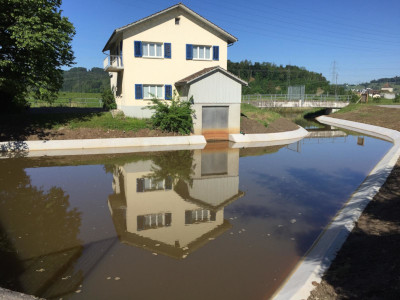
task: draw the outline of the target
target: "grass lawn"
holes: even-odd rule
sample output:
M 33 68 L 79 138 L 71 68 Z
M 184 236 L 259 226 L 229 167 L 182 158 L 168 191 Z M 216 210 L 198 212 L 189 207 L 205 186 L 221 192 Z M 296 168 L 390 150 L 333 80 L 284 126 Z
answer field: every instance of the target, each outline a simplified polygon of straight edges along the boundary
M 150 129 L 151 125 L 148 119 L 138 119 L 126 117 L 119 117 L 113 118 L 110 112 L 87 112 L 85 113 L 47 113 L 29 114 L 3 115 L 0 121 L 0 139 L 4 140 L 25 139 L 32 135 L 40 135 L 47 131 L 56 131 L 62 129 L 66 129 L 74 131 L 80 129 L 99 129 L 105 131 L 110 130 L 116 130 L 130 132 L 135 132 L 141 129 Z
M 122 130 L 129 131 L 136 131 L 140 129 L 152 127 L 148 119 L 139 119 L 127 117 L 119 116 L 113 118 L 110 112 L 102 112 L 100 113 L 93 114 L 88 117 L 81 117 L 69 119 L 69 121 L 64 125 L 71 129 L 82 128 L 91 128 L 112 129 Z
M 101 93 L 86 93 L 64 92 L 59 92 L 58 97 L 54 102 L 50 104 L 50 103 L 35 99 L 33 95 L 29 95 L 27 99 L 31 106 L 32 107 L 50 107 L 55 106 L 78 107 L 102 107 L 101 97 Z
M 271 110 L 258 108 L 250 104 L 242 103 L 241 106 L 241 113 L 251 119 L 257 120 L 257 121 L 265 126 L 267 126 L 272 122 L 282 117 L 281 116 L 280 114 Z

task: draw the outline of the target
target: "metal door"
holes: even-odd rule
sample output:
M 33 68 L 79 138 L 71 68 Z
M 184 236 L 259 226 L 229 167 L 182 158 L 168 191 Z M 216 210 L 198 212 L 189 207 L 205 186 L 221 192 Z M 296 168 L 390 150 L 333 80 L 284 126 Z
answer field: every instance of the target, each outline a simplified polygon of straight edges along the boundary
M 229 134 L 228 122 L 229 116 L 229 106 L 202 106 L 202 132 L 207 140 L 228 140 Z

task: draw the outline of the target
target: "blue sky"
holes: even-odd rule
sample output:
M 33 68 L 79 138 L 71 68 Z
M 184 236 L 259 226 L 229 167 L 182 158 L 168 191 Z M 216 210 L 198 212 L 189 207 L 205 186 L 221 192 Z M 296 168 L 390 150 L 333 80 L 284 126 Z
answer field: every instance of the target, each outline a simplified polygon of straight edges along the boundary
M 338 0 L 334 1 L 322 0 L 285 0 L 273 1 L 251 0 L 244 1 L 234 0 L 186 0 L 184 4 L 201 15 L 240 39 L 228 51 L 228 58 L 235 63 L 246 59 L 255 62 L 270 62 L 279 65 L 296 65 L 323 74 L 329 81 L 333 79 L 333 66 L 335 61 L 338 83 L 358 83 L 385 77 L 400 76 L 400 0 Z M 64 0 L 62 5 L 63 15 L 68 17 L 77 30 L 73 43 L 73 48 L 76 58 L 76 66 L 89 68 L 102 66 L 104 56 L 102 50 L 107 40 L 115 29 L 159 11 L 177 3 L 177 1 L 157 0 L 136 1 L 132 0 Z

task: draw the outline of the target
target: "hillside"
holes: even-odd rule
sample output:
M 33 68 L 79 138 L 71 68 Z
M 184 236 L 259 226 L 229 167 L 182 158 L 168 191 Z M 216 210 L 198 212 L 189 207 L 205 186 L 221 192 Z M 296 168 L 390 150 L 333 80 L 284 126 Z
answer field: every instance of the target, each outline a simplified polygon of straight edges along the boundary
M 110 80 L 107 72 L 100 68 L 93 68 L 89 70 L 85 68 L 81 67 L 76 67 L 64 72 L 64 83 L 61 91 L 64 92 L 92 93 L 101 93 L 105 88 L 109 88 Z
M 228 71 L 249 82 L 249 86 L 243 88 L 243 94 L 286 94 L 288 86 L 301 85 L 305 85 L 305 90 L 306 94 L 327 93 L 335 94 L 335 87 L 331 85 L 322 74 L 306 70 L 304 67 L 292 66 L 293 65 L 280 66 L 267 62 L 253 62 L 246 60 L 239 62 L 232 62 L 228 60 Z M 91 93 L 101 93 L 103 89 L 109 88 L 109 78 L 108 73 L 99 68 L 93 68 L 89 70 L 82 67 L 76 67 L 64 72 L 64 83 L 61 91 L 66 92 Z M 337 86 L 337 94 L 344 94 L 344 88 Z
M 243 88 L 243 94 L 286 94 L 288 86 L 305 85 L 305 90 L 306 94 L 327 93 L 325 92 L 334 93 L 336 88 L 330 84 L 322 74 L 306 70 L 304 67 L 288 65 L 284 67 L 282 65 L 278 66 L 272 63 L 266 62 L 253 62 L 246 60 L 239 62 L 232 62 L 228 60 L 228 71 L 229 71 L 242 79 L 249 82 L 249 86 Z M 341 87 L 337 87 L 337 94 L 343 94 L 345 90 Z
M 347 85 L 348 90 L 349 89 L 354 89 L 359 90 L 367 88 L 370 88 L 375 90 L 379 90 L 387 84 L 389 84 L 390 87 L 394 88 L 394 93 L 399 93 L 400 91 L 400 76 L 394 76 L 396 77 L 387 78 L 383 78 L 375 80 L 371 80 L 370 82 L 363 83 L 356 85 Z

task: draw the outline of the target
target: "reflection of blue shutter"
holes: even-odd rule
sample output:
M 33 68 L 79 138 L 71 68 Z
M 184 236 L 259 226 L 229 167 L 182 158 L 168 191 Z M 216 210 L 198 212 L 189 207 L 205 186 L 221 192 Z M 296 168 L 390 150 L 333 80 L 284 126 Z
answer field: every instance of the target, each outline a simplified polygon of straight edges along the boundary
M 172 98 L 172 85 L 165 85 L 165 99 L 167 100 L 171 100 Z
M 142 57 L 142 42 L 140 41 L 134 41 L 134 56 L 137 57 Z
M 143 99 L 143 85 L 141 84 L 135 84 L 135 99 Z
M 120 58 L 121 66 L 123 66 L 123 42 L 121 39 L 120 44 Z
M 171 43 L 164 43 L 164 58 L 171 58 Z
M 213 46 L 213 60 L 219 60 L 219 46 Z
M 191 44 L 186 44 L 186 59 L 188 60 L 192 60 L 193 58 L 193 45 Z

